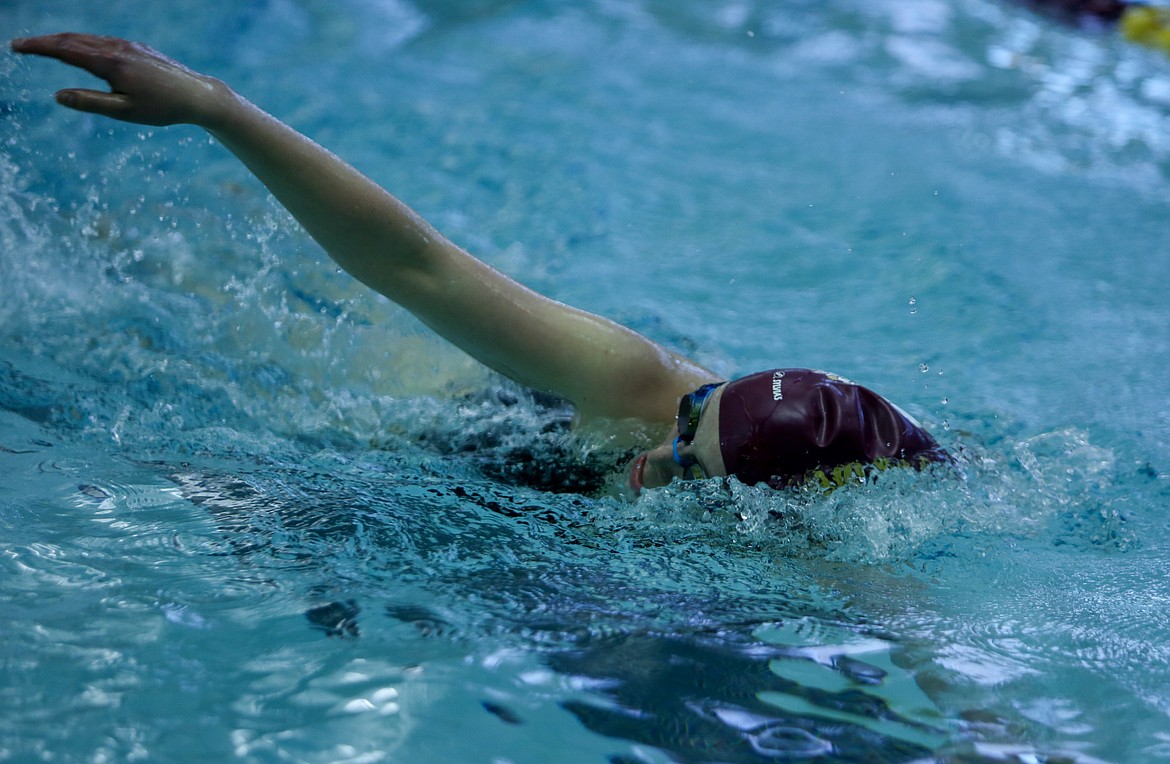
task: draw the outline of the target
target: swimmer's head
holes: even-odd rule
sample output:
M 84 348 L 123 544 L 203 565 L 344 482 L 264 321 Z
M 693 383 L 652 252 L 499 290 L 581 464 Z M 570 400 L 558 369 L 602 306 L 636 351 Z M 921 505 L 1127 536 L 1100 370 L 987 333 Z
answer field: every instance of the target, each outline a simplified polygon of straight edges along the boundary
M 636 489 L 664 485 L 674 478 L 727 476 L 732 474 L 745 484 L 765 483 L 776 488 L 802 481 L 813 471 L 853 463 L 921 463 L 947 460 L 946 454 L 914 419 L 874 392 L 835 375 L 807 369 L 773 369 L 683 396 L 678 418 L 670 439 L 635 462 L 631 471 L 630 485 Z
M 721 453 L 727 472 L 747 484 L 766 483 L 775 488 L 803 481 L 812 473 L 850 464 L 907 465 L 919 467 L 931 462 L 948 461 L 948 455 L 915 419 L 873 391 L 835 375 L 808 369 L 775 369 L 747 376 L 729 383 L 721 399 L 719 428 Z

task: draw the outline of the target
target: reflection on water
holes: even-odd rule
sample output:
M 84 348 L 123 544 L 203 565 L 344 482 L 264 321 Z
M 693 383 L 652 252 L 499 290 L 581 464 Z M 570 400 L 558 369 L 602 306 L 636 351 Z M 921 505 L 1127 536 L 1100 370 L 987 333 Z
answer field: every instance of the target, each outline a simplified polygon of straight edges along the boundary
M 813 625 L 814 637 L 845 637 L 842 644 L 810 643 L 800 632 L 812 622 L 796 622 L 763 629 L 759 635 L 747 635 L 740 629 L 726 629 L 704 635 L 637 635 L 605 640 L 551 657 L 550 666 L 569 675 L 587 675 L 602 689 L 603 700 L 567 704 L 588 727 L 610 736 L 630 739 L 668 750 L 680 761 L 757 761 L 764 758 L 808 758 L 831 755 L 847 760 L 904 761 L 924 757 L 946 741 L 946 721 L 908 673 L 890 663 L 885 642 Z

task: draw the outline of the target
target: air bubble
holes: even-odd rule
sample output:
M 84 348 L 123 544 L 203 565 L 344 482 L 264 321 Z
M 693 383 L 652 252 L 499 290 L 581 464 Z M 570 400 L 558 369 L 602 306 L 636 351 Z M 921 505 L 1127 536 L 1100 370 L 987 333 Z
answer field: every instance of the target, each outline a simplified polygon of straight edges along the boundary
M 919 363 L 918 369 L 921 373 L 925 373 L 929 371 L 929 366 L 925 363 Z

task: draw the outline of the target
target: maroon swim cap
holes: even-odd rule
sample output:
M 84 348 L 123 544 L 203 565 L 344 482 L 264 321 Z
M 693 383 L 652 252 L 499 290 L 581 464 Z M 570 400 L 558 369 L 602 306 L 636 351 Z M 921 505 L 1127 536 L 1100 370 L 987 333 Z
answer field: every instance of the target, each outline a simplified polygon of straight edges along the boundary
M 720 401 L 720 446 L 727 473 L 750 485 L 763 482 L 775 488 L 801 482 L 811 471 L 855 463 L 872 463 L 887 460 L 916 466 L 949 460 L 944 450 L 916 421 L 876 393 L 835 375 L 807 369 L 773 369 L 727 383 Z

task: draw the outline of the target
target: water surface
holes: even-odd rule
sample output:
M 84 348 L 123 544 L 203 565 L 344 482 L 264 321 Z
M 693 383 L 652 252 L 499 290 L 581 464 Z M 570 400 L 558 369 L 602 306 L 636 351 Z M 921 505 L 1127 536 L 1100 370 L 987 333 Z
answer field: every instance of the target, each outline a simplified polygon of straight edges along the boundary
M 486 372 L 335 269 L 225 150 L 192 128 L 149 130 L 62 111 L 49 93 L 87 78 L 50 62 L 0 58 L 0 476 L 0 760 L 612 762 L 750 762 L 783 758 L 884 761 L 1157 761 L 1170 758 L 1167 478 L 1170 437 L 1170 258 L 1163 243 L 1170 161 L 1170 60 L 1101 31 L 1071 29 L 991 0 L 846 2 L 443 2 L 267 0 L 213 8 L 193 2 L 15 3 L 2 12 L 13 35 L 75 29 L 135 37 L 220 78 L 381 181 L 460 244 L 549 296 L 614 318 L 731 376 L 778 365 L 829 368 L 880 390 L 920 418 L 961 460 L 962 478 L 900 473 L 829 495 L 716 485 L 673 486 L 632 501 L 591 484 L 621 454 L 562 428 L 566 412 Z

